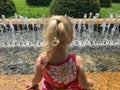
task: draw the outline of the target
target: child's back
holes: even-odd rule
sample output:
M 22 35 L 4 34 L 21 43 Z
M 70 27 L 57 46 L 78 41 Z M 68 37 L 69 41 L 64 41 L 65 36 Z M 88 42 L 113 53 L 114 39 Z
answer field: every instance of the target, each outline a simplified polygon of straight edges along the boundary
M 69 46 L 73 39 L 73 26 L 71 22 L 67 17 L 61 16 L 54 16 L 47 20 L 47 21 L 45 25 L 44 26 L 44 34 L 45 44 L 43 48 L 43 51 L 40 56 L 36 62 L 36 70 L 35 75 L 33 79 L 31 84 L 27 86 L 27 89 L 29 89 L 33 87 L 42 80 L 42 90 L 80 90 L 85 90 L 81 88 L 88 88 L 93 85 L 92 81 L 87 79 L 86 78 L 85 74 L 82 60 L 80 56 L 77 56 L 73 54 L 68 54 L 67 50 Z
M 68 90 L 66 89 L 71 90 L 82 90 L 78 82 L 78 75 L 76 61 L 76 56 L 74 55 L 68 55 L 66 59 L 63 61 L 59 63 L 55 64 L 48 63 L 46 67 L 44 68 L 42 72 L 43 74 L 43 81 L 42 79 L 43 86 L 43 90 L 57 90 L 61 89 Z

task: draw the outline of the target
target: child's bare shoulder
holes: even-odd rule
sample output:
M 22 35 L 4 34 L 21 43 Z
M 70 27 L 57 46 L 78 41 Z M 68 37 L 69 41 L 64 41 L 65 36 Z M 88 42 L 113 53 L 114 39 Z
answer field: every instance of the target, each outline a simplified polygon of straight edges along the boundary
M 40 65 L 39 66 L 42 64 L 45 64 L 47 60 L 47 56 L 46 58 L 45 56 L 41 54 L 41 56 L 40 54 L 36 61 L 36 65 Z
M 76 55 L 76 63 L 77 67 L 78 67 L 82 69 L 83 67 L 84 62 L 83 58 L 79 55 Z
M 42 55 L 38 55 L 40 56 L 36 59 L 36 65 L 40 65 L 42 58 L 43 58 Z
M 76 62 L 79 63 L 83 63 L 84 62 L 82 57 L 80 55 L 76 55 Z

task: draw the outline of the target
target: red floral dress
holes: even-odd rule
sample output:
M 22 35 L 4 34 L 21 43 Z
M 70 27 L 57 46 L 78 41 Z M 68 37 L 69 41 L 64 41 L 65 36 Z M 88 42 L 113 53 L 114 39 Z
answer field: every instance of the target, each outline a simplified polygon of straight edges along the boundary
M 67 59 L 62 62 L 58 64 L 50 64 L 48 63 L 44 68 L 42 71 L 43 78 L 42 81 L 42 90 L 85 90 L 83 89 L 79 86 L 79 84 L 77 78 L 78 76 L 77 75 L 78 71 L 77 73 L 76 62 L 76 60 L 75 55 L 68 55 Z M 42 64 L 41 65 L 42 67 Z

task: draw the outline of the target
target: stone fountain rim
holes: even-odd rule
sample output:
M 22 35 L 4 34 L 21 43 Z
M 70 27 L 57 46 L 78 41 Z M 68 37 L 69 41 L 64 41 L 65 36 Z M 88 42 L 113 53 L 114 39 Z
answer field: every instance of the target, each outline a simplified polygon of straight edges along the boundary
M 76 21 L 76 24 L 78 24 L 80 19 L 81 20 L 83 21 L 84 19 L 86 25 L 87 24 L 91 23 L 96 24 L 102 24 L 105 20 L 106 22 L 106 24 L 120 24 L 120 19 L 118 18 L 112 18 L 114 19 L 107 18 L 106 19 L 104 18 L 94 20 L 96 19 L 90 19 L 92 18 L 88 19 L 90 18 L 83 19 L 85 18 L 75 18 L 71 20 Z M 17 19 L 17 23 L 16 24 L 16 20 L 14 19 L 5 19 L 5 23 L 8 25 L 9 25 L 11 20 L 14 25 L 17 24 L 18 23 L 19 24 L 23 24 L 23 23 L 22 19 Z M 33 18 L 34 22 L 34 25 L 35 23 L 36 25 L 39 20 L 40 24 L 44 24 L 43 20 L 41 19 L 43 18 L 40 18 L 36 19 L 38 18 Z M 28 23 L 28 24 L 32 24 L 31 19 L 27 19 Z M 1 18 L 0 21 L 3 21 Z M 83 23 L 83 22 L 82 21 L 82 23 Z

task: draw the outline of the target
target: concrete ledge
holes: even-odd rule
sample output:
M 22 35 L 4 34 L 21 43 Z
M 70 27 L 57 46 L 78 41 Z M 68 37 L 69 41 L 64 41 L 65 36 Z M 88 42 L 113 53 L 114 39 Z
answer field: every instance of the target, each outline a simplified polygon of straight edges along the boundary
M 93 79 L 95 84 L 94 87 L 94 89 L 92 90 L 120 90 L 120 72 L 102 72 L 100 73 L 87 73 L 87 75 L 88 77 Z M 0 90 L 25 90 L 25 84 L 31 81 L 33 75 L 1 75 L 0 78 Z M 41 86 L 41 82 L 39 85 Z
M 91 23 L 92 24 L 100 24 L 104 21 L 106 21 L 106 24 L 110 24 L 108 23 L 115 24 L 120 24 L 120 19 L 116 18 L 110 19 L 95 19 L 97 20 L 91 19 L 84 19 L 80 18 L 82 19 L 77 18 L 72 20 L 76 21 L 77 24 L 79 21 L 80 20 L 85 20 L 86 25 L 87 24 Z M 19 19 L 17 20 L 18 24 L 23 24 L 23 23 L 22 19 Z M 6 19 L 6 24 L 10 24 L 10 19 Z M 15 24 L 16 24 L 16 23 L 15 19 L 11 19 L 12 23 Z M 37 19 L 32 19 L 34 20 L 34 24 L 37 24 L 38 23 Z M 32 24 L 31 19 L 26 20 L 28 21 L 28 24 Z M 40 24 L 43 24 L 43 20 L 41 19 L 39 20 Z M 0 19 L 1 22 L 3 20 L 1 19 Z M 82 21 L 82 23 L 83 23 L 83 22 Z

